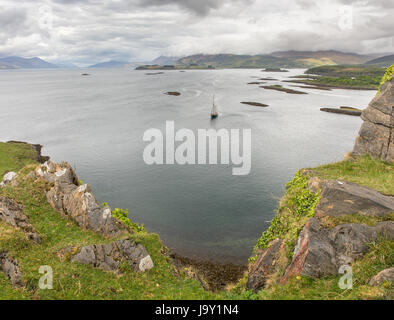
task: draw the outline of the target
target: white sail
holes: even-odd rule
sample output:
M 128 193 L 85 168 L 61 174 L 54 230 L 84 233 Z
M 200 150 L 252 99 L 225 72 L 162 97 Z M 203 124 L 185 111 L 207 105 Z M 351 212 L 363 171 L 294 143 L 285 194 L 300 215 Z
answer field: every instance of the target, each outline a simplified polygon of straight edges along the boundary
M 217 115 L 217 110 L 214 98 L 213 96 L 213 105 L 211 113 L 211 115 Z

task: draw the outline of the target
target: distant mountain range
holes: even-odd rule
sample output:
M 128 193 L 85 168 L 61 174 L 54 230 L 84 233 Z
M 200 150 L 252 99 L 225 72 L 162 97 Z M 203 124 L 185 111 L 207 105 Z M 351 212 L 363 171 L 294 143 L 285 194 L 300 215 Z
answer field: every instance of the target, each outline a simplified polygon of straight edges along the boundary
M 304 63 L 312 65 L 323 65 L 358 64 L 362 64 L 376 57 L 375 56 L 369 55 L 362 55 L 354 53 L 346 53 L 338 51 L 332 50 L 327 51 L 290 51 L 274 52 L 270 54 L 275 57 L 289 59 L 300 63 Z
M 331 50 L 327 51 L 286 51 L 274 52 L 270 54 L 254 55 L 218 54 L 197 54 L 184 57 L 171 57 L 161 56 L 150 62 L 146 63 L 131 63 L 124 61 L 118 61 L 112 60 L 91 65 L 89 68 L 112 68 L 127 67 L 132 68 L 136 67 L 143 70 L 150 69 L 209 69 L 240 68 L 308 68 L 326 65 L 359 65 L 364 64 L 385 67 L 394 64 L 394 55 L 378 56 L 380 55 L 364 55 Z M 41 68 L 77 68 L 79 67 L 69 62 L 60 64 L 55 64 L 47 62 L 37 57 L 33 58 L 25 58 L 14 56 L 9 57 L 0 58 L 0 69 L 19 69 L 26 68 L 30 69 Z
M 325 65 L 354 64 L 363 64 L 377 56 L 371 55 L 363 55 L 352 53 L 347 53 L 331 50 L 329 51 L 289 51 L 275 52 L 265 55 L 246 55 L 224 54 L 217 54 L 213 55 L 201 54 L 187 56 L 174 61 L 174 58 L 165 57 L 161 56 L 152 62 L 152 66 L 156 64 L 161 66 L 168 65 L 172 63 L 176 69 L 181 68 L 271 68 L 306 68 Z
M 0 58 L 0 69 L 18 69 L 25 68 L 29 69 L 44 68 L 46 69 L 51 68 L 58 68 L 58 66 L 54 64 L 49 63 L 37 57 L 28 59 L 15 56 L 11 56 L 11 57 Z
M 375 59 L 371 60 L 365 63 L 369 65 L 374 65 L 383 67 L 387 67 L 386 68 L 394 64 L 394 55 L 388 55 Z
M 111 60 L 106 62 L 100 63 L 99 63 L 89 66 L 89 68 L 111 68 L 120 67 L 124 67 L 130 64 L 129 62 L 119 61 L 117 61 Z
M 175 63 L 180 59 L 183 57 L 173 57 L 161 56 L 150 62 L 150 63 L 154 65 L 154 64 L 161 65 L 170 65 Z

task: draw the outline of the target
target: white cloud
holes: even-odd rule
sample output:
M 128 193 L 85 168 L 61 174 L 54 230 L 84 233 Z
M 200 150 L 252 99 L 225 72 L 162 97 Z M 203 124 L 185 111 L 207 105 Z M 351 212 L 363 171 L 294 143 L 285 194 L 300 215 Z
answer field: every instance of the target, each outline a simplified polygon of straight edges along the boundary
M 394 1 L 364 0 L 360 1 L 340 0 L 276 0 L 275 2 L 266 0 L 198 0 L 48 0 L 28 1 L 0 0 L 0 55 L 18 55 L 27 57 L 38 56 L 51 61 L 74 61 L 81 64 L 88 64 L 113 59 L 135 61 L 144 61 L 152 59 L 161 54 L 176 55 L 184 55 L 196 53 L 209 53 L 230 52 L 244 54 L 268 53 L 279 50 L 322 50 L 333 49 L 363 53 L 378 52 L 394 52 L 394 38 L 393 31 Z

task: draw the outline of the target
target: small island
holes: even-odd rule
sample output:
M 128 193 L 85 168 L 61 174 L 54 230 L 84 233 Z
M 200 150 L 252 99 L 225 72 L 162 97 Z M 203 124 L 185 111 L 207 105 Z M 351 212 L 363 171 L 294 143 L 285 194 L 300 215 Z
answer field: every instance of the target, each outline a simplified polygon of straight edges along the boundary
M 175 96 L 179 96 L 182 94 L 179 92 L 175 91 L 172 91 L 164 93 L 167 95 Z
M 256 81 L 254 82 L 250 82 L 246 84 L 251 85 L 258 85 L 266 83 L 267 82 L 259 81 L 260 82 Z
M 255 102 L 241 102 L 241 104 L 250 105 L 250 106 L 265 107 L 269 107 L 267 106 L 269 105 Z
M 320 109 L 320 111 L 332 113 L 342 114 L 354 116 L 361 116 L 362 112 L 362 110 L 357 108 L 344 106 L 339 107 L 341 108 L 336 108 L 324 107 Z
M 278 68 L 265 68 L 265 69 L 261 71 L 263 72 L 289 72 L 289 70 Z
M 321 86 L 309 85 L 310 86 L 306 85 L 290 85 L 293 87 L 308 89 L 312 89 L 328 91 L 332 91 L 332 89 L 328 87 Z
M 284 86 L 278 85 L 271 85 L 269 86 L 260 86 L 260 88 L 262 88 L 270 90 L 274 90 L 287 93 L 290 94 L 308 94 L 305 92 L 299 91 L 287 88 L 282 87 Z

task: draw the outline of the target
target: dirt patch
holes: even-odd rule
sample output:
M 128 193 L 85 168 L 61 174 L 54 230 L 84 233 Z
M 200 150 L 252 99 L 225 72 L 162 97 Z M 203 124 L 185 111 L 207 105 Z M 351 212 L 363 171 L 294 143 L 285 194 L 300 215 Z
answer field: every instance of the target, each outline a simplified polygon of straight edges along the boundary
M 183 271 L 196 278 L 206 290 L 212 291 L 223 290 L 227 285 L 238 282 L 239 280 L 247 269 L 247 265 L 224 264 L 208 261 L 186 258 L 172 252 L 168 256 L 172 259 L 177 272 L 181 272 Z

